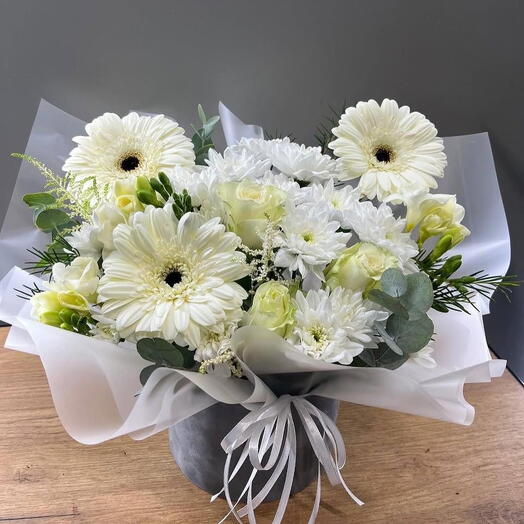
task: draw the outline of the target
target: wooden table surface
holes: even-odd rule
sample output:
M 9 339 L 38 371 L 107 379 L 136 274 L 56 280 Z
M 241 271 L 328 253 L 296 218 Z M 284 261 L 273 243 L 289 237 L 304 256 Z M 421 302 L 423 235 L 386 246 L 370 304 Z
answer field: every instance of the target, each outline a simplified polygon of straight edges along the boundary
M 346 442 L 349 458 L 343 475 L 350 486 L 367 504 L 357 507 L 339 487 L 331 487 L 325 477 L 318 523 L 524 523 L 524 390 L 508 372 L 490 384 L 466 385 L 466 397 L 478 410 L 472 427 L 464 427 L 378 409 L 346 404 L 341 407 L 338 423 Z M 220 499 L 210 505 L 208 495 L 187 481 L 171 458 L 165 431 L 139 443 L 125 437 L 92 447 L 84 446 L 72 440 L 64 431 L 56 415 L 39 357 L 0 349 L 0 522 L 87 522 L 135 523 L 140 522 L 217 523 L 226 512 L 226 503 Z M 314 486 L 291 498 L 284 522 L 306 524 L 314 498 Z M 262 505 L 257 512 L 258 523 L 270 523 L 277 503 Z M 0 331 L 0 347 L 8 330 L 3 327 Z

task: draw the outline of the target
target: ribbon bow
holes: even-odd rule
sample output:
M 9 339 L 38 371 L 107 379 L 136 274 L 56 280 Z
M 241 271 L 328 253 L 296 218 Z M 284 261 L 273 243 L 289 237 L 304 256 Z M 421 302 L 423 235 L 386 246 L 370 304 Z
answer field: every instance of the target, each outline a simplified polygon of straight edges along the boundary
M 321 466 L 325 471 L 329 480 L 332 485 L 341 484 L 350 497 L 359 505 L 364 504 L 352 492 L 345 483 L 339 471 L 345 465 L 346 455 L 343 439 L 337 427 L 330 417 L 302 396 L 283 395 L 273 402 L 248 413 L 224 438 L 221 445 L 227 455 L 224 470 L 224 488 L 211 498 L 213 502 L 223 491 L 231 511 L 222 520 L 220 524 L 231 514 L 241 523 L 241 518 L 247 515 L 250 524 L 257 524 L 254 511 L 265 499 L 287 465 L 284 484 L 279 505 L 272 524 L 281 524 L 289 499 L 296 465 L 296 434 L 291 407 L 296 409 L 318 462 L 317 492 L 309 523 L 315 522 L 319 509 L 321 494 Z M 229 483 L 236 475 L 249 456 L 253 470 L 244 489 L 235 504 L 231 499 Z M 252 485 L 257 472 L 273 470 L 269 479 L 254 497 L 252 491 Z M 230 474 L 233 451 L 244 446 L 239 460 Z M 247 491 L 247 504 L 239 510 L 235 509 Z M 269 451 L 269 456 L 264 463 L 264 458 Z

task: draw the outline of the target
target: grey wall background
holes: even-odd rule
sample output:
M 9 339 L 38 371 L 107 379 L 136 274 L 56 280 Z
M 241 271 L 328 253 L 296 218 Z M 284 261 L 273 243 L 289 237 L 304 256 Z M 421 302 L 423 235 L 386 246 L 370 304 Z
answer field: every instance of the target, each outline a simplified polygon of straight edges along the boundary
M 391 97 L 428 115 L 443 136 L 489 131 L 512 236 L 513 266 L 510 271 L 524 277 L 524 248 L 522 244 L 524 181 L 521 167 L 524 160 L 524 110 L 523 31 L 524 3 L 514 0 L 458 0 L 452 1 L 386 0 L 266 0 L 258 2 L 235 0 L 89 0 L 0 0 L 0 107 L 0 220 L 5 212 L 19 164 L 8 153 L 23 150 L 41 97 L 87 121 L 105 111 L 125 113 L 131 108 L 174 115 L 185 127 L 196 120 L 195 109 L 198 102 L 212 112 L 220 98 L 245 120 L 287 133 L 293 132 L 298 139 L 312 144 L 314 128 L 331 104 L 354 103 L 362 99 Z M 524 289 L 515 293 L 511 307 L 499 298 L 487 323 L 489 339 L 497 353 L 511 356 L 514 366 L 524 366 L 523 335 Z

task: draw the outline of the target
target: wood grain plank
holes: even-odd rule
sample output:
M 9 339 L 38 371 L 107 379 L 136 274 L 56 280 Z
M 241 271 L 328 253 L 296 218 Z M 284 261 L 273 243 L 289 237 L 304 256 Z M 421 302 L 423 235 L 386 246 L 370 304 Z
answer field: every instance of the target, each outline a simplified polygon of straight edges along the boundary
M 466 397 L 477 409 L 477 417 L 472 427 L 464 427 L 383 410 L 348 404 L 342 406 L 338 422 L 348 448 L 348 463 L 344 471 L 345 479 L 366 505 L 358 508 L 339 487 L 331 487 L 324 477 L 319 523 L 340 524 L 351 523 L 524 523 L 524 390 L 508 372 L 490 384 L 466 385 Z M 92 447 L 78 444 L 66 434 L 56 416 L 46 379 L 38 357 L 0 349 L 0 522 L 67 523 L 216 522 L 226 513 L 226 505 L 221 499 L 210 505 L 208 495 L 187 481 L 171 458 L 165 431 L 139 443 L 125 437 Z M 306 523 L 314 498 L 314 485 L 291 499 L 284 522 Z M 260 523 L 270 523 L 277 503 L 262 505 L 257 514 Z M 8 330 L 1 328 L 0 347 Z

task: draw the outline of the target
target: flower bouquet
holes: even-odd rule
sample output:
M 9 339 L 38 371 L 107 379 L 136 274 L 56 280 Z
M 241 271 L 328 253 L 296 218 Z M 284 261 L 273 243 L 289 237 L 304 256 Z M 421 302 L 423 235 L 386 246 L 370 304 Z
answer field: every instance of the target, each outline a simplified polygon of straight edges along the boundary
M 43 247 L 26 246 L 34 258 L 24 270 L 14 267 L 0 283 L 0 315 L 13 325 L 5 347 L 36 353 L 42 358 L 61 422 L 74 439 L 90 445 L 127 433 L 138 440 L 168 428 L 173 455 L 188 478 L 211 493 L 226 498 L 233 517 L 255 522 L 255 508 L 265 500 L 280 499 L 274 523 L 282 520 L 289 497 L 319 476 L 311 523 L 319 511 L 321 470 L 360 504 L 341 476 L 346 450 L 335 422 L 339 401 L 348 401 L 466 424 L 472 423 L 474 410 L 463 398 L 462 387 L 465 381 L 486 381 L 502 373 L 505 361 L 491 360 L 484 336 L 480 308 L 496 287 L 515 285 L 509 277 L 461 271 L 462 257 L 457 248 L 471 232 L 462 222 L 465 212 L 453 194 L 432 194 L 447 165 L 443 142 L 432 123 L 421 114 L 387 100 L 361 102 L 318 128 L 316 147 L 306 147 L 287 137 L 265 137 L 257 126 L 246 126 L 222 105 L 221 116 L 229 144 L 222 153 L 216 152 L 212 137 L 220 116 L 208 118 L 199 105 L 200 124 L 190 139 L 173 119 L 162 116 L 104 114 L 86 125 L 58 174 L 33 156 L 19 155 L 43 174 L 42 189 L 22 196 L 37 229 L 49 237 Z M 17 243 L 35 238 L 18 234 Z

